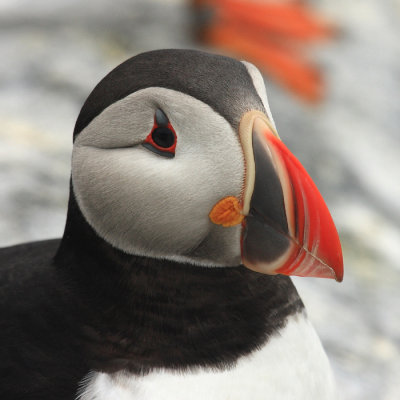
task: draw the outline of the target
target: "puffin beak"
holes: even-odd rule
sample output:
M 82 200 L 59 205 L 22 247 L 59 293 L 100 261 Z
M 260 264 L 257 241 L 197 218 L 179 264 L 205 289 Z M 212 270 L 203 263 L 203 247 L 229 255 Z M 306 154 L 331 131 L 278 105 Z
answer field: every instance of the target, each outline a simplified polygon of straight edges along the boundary
M 341 247 L 338 234 L 328 209 L 316 186 L 304 168 L 283 143 L 268 119 L 262 112 L 250 111 L 243 116 L 239 129 L 239 133 L 245 159 L 246 173 L 241 212 L 244 216 L 242 223 L 242 261 L 245 266 L 253 270 L 268 274 L 277 274 L 331 278 L 341 282 L 343 276 L 343 263 Z
M 242 263 L 250 269 L 267 274 L 278 274 L 330 278 L 339 281 L 343 280 L 343 262 L 340 241 L 330 213 L 320 193 L 305 169 L 282 142 L 268 118 L 260 111 L 250 111 L 243 116 L 238 130 L 245 160 L 245 184 L 241 200 L 231 196 L 221 199 L 208 214 L 212 222 L 227 227 L 242 224 L 241 247 Z

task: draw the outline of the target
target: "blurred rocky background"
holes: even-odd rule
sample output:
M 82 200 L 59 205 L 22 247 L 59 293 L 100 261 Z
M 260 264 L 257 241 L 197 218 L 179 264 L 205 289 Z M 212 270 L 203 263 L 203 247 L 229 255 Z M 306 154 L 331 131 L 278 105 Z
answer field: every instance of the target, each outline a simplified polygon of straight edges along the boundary
M 343 399 L 362 400 L 396 400 L 400 398 L 400 80 L 400 0 L 312 0 L 307 4 L 338 27 L 338 35 L 330 41 L 306 49 L 309 58 L 318 64 L 325 79 L 325 97 L 321 103 L 310 105 L 266 77 L 271 108 L 281 137 L 310 172 L 328 203 L 342 239 L 345 263 L 345 279 L 340 285 L 332 281 L 296 278 L 295 282 L 306 304 L 309 314 L 329 355 Z M 192 26 L 194 22 L 191 7 L 183 0 L 116 0 L 112 1 L 44 0 L 0 0 L 0 247 L 21 242 L 62 236 L 66 213 L 73 127 L 82 103 L 96 83 L 115 66 L 134 54 L 156 48 L 205 46 L 194 41 Z

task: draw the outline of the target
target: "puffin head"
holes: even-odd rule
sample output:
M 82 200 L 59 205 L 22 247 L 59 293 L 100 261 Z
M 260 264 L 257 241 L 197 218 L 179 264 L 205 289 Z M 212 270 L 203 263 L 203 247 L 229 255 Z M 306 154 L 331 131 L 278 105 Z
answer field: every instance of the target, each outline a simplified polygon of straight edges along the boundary
M 72 193 L 85 220 L 100 238 L 123 253 L 187 263 L 201 267 L 218 267 L 243 265 L 256 271 L 271 274 L 314 276 L 342 279 L 343 267 L 339 238 L 326 205 L 308 174 L 279 138 L 270 112 L 262 76 L 252 64 L 193 50 L 160 50 L 141 54 L 126 61 L 111 72 L 97 85 L 84 104 L 75 126 L 72 165 Z

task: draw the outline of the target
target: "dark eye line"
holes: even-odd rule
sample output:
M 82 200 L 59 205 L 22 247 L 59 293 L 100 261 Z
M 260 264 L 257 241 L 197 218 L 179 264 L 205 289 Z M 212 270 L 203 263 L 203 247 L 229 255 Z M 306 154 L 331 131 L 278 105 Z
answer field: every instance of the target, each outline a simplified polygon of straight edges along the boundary
M 160 109 L 157 109 L 155 115 L 155 120 L 156 124 L 160 127 L 167 127 L 169 123 L 169 120 L 165 113 Z
M 161 156 L 168 158 L 174 158 L 175 154 L 170 152 L 162 151 L 155 147 L 151 144 L 147 142 L 145 142 L 141 145 L 149 150 Z

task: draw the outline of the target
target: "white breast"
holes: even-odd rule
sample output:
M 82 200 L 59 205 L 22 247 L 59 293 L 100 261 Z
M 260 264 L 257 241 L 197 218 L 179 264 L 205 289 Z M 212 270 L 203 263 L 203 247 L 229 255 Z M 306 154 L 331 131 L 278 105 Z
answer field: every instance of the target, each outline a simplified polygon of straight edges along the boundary
M 215 371 L 208 369 L 199 369 L 192 372 L 178 373 L 165 370 L 159 370 L 143 377 L 138 377 L 128 373 L 122 372 L 111 375 L 104 373 L 93 372 L 85 378 L 78 400 L 85 400 L 246 400 L 315 399 L 324 400 L 336 398 L 333 379 L 329 363 L 314 329 L 306 318 L 301 316 L 290 317 L 286 327 L 268 341 L 264 347 L 248 356 L 241 358 L 233 369 L 222 371 Z

